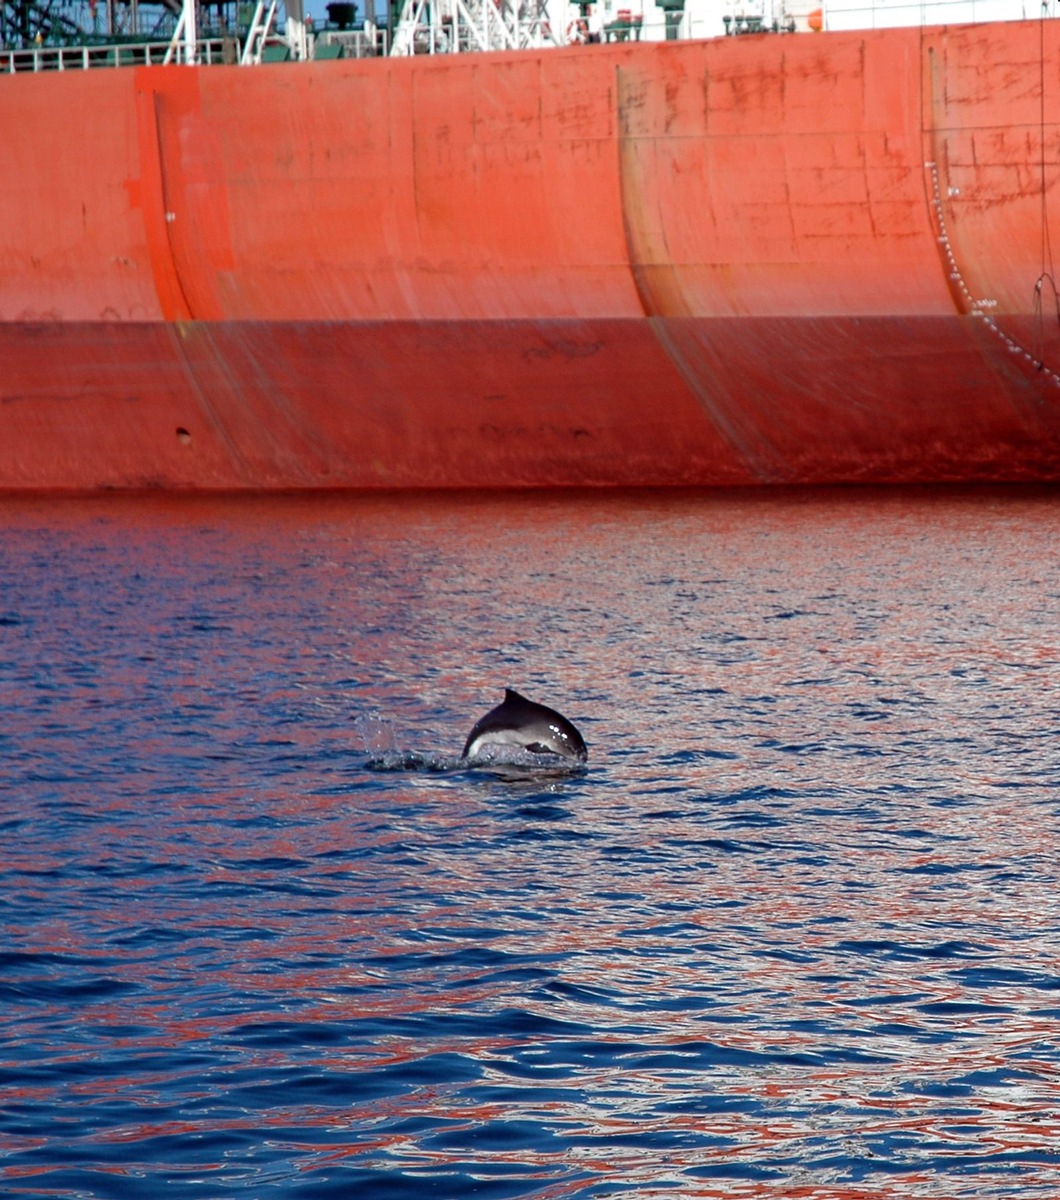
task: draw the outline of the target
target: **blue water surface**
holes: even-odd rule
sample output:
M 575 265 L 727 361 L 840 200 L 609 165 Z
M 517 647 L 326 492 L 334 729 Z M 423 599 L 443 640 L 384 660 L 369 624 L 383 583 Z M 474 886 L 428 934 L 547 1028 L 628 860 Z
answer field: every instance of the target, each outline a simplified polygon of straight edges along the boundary
M 1027 491 L 851 492 L 4 500 L 0 516 L 0 1193 L 11 1197 L 258 1197 L 1054 1197 L 1060 1193 L 1060 494 Z M 587 772 L 510 778 L 455 763 L 469 727 L 509 686 L 564 711 L 590 742 Z M 388 739 L 412 769 L 371 769 L 363 729 Z

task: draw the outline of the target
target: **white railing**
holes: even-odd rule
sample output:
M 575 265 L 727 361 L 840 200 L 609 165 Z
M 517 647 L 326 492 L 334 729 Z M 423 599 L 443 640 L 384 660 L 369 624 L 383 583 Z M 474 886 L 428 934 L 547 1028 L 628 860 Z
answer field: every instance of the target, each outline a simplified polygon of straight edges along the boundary
M 137 65 L 161 65 L 187 61 L 181 53 L 175 52 L 172 40 L 101 45 L 67 46 L 44 46 L 25 49 L 0 49 L 0 74 L 28 73 Z M 307 40 L 311 49 L 308 57 L 337 58 L 339 51 L 345 58 L 384 57 L 388 51 L 387 30 L 374 27 L 365 30 L 323 30 Z M 200 38 L 195 43 L 195 62 L 202 65 L 229 64 L 240 62 L 259 62 L 267 47 L 287 45 L 282 36 L 274 33 L 257 41 L 256 55 L 249 59 L 243 57 L 244 46 L 233 36 Z
M 24 49 L 0 50 L 0 73 L 78 70 L 100 67 L 112 67 L 134 65 L 163 65 L 172 44 L 168 41 L 75 46 L 43 46 Z M 198 62 L 206 64 L 225 62 L 225 38 L 206 38 L 197 40 Z
M 1058 11 L 1058 0 L 984 0 L 828 0 L 823 4 L 825 28 L 832 30 L 845 30 L 933 25 L 964 24 L 1029 19 L 1043 17 L 1054 18 Z

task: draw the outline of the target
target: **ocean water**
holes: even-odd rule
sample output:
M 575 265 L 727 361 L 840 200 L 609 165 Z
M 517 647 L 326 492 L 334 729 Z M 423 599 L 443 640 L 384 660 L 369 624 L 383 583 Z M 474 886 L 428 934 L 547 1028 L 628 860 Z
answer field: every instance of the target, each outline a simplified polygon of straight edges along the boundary
M 1060 495 L 1042 491 L 847 492 L 230 498 L 4 499 L 0 517 L 0 1194 L 6 1197 L 835 1197 L 1057 1197 L 1060 1181 Z M 466 732 L 510 685 L 566 713 L 591 746 L 585 773 L 510 778 L 457 763 Z

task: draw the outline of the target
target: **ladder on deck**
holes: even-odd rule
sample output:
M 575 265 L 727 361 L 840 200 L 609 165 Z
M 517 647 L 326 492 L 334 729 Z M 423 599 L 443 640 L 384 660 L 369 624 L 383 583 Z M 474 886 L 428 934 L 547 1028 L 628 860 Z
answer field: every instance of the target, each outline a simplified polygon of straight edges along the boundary
M 257 0 L 254 12 L 244 45 L 240 63 L 244 65 L 260 63 L 266 41 L 273 29 L 275 22 L 278 0 L 271 0 L 266 8 L 265 0 Z

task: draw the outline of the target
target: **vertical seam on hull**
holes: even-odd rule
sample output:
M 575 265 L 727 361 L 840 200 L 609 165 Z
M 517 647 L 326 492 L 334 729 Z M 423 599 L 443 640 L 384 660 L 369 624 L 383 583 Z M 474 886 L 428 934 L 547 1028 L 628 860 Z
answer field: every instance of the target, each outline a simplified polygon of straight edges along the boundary
M 140 169 L 140 203 L 144 234 L 156 298 L 162 318 L 167 322 L 190 318 L 191 314 L 176 267 L 166 219 L 167 207 L 157 104 L 158 92 L 149 84 L 141 84 L 137 70 L 136 99 Z
M 161 104 L 162 98 L 157 91 L 152 91 L 152 108 L 154 119 L 154 131 L 158 149 L 158 159 L 163 205 L 163 220 L 167 248 L 173 275 L 188 318 L 194 320 L 196 316 L 184 285 L 172 239 L 171 229 L 170 188 L 167 183 L 167 175 L 164 148 L 161 135 Z
M 710 393 L 703 377 L 676 343 L 668 323 L 675 320 L 706 322 L 710 318 L 695 314 L 687 302 L 672 262 L 661 212 L 656 199 L 656 235 L 659 252 L 652 257 L 663 259 L 663 264 L 647 264 L 645 250 L 652 251 L 649 235 L 640 236 L 632 214 L 639 209 L 644 189 L 637 189 L 637 177 L 632 168 L 634 144 L 638 139 L 630 129 L 630 98 L 632 90 L 628 72 L 616 63 L 616 134 L 619 189 L 627 263 L 643 314 L 655 339 L 697 401 L 704 419 L 724 440 L 738 459 L 763 483 L 783 482 L 787 475 L 774 455 L 753 446 Z M 672 285 L 662 297 L 654 291 L 645 271 L 650 265 L 668 273 Z M 639 139 L 656 144 L 653 132 Z

